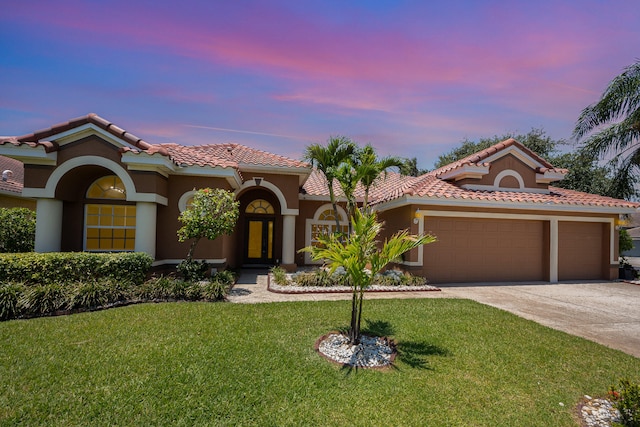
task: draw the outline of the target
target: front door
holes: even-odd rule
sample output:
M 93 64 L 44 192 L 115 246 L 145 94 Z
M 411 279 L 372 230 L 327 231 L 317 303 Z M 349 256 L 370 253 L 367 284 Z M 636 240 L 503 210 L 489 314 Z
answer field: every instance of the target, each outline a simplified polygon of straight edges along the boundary
M 274 218 L 247 218 L 247 229 L 246 260 L 248 264 L 273 264 L 273 252 Z

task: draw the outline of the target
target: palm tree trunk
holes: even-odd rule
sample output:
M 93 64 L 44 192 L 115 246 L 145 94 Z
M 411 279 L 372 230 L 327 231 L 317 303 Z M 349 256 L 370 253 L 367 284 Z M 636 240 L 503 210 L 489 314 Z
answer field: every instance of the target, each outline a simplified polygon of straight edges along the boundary
M 340 232 L 341 228 L 339 220 L 339 214 L 337 208 L 337 202 L 335 198 L 335 195 L 333 191 L 332 183 L 330 184 L 329 185 L 329 193 L 334 212 L 334 216 L 336 224 L 336 232 Z
M 359 292 L 358 314 L 358 315 L 356 327 L 356 333 L 357 331 L 356 339 L 359 343 L 360 337 L 361 322 L 363 306 L 363 301 L 364 289 L 361 289 Z
M 357 324 L 358 302 L 357 293 L 355 287 L 354 288 L 352 296 L 352 301 L 351 320 L 349 332 L 349 340 L 350 344 L 355 345 L 359 344 L 359 329 L 357 328 Z

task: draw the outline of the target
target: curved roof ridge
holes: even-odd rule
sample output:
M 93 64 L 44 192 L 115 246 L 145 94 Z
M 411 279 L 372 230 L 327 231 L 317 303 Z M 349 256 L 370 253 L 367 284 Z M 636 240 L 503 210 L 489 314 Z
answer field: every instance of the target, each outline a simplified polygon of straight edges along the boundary
M 20 143 L 32 143 L 43 146 L 51 151 L 57 150 L 57 144 L 52 142 L 42 140 L 52 136 L 72 129 L 90 123 L 108 132 L 141 150 L 152 154 L 157 152 L 163 155 L 169 155 L 166 151 L 156 145 L 151 144 L 94 113 L 90 113 L 86 115 L 74 118 L 70 120 L 56 124 L 48 128 L 42 129 L 29 134 L 16 137 L 16 140 Z M 52 143 L 56 146 L 52 149 Z

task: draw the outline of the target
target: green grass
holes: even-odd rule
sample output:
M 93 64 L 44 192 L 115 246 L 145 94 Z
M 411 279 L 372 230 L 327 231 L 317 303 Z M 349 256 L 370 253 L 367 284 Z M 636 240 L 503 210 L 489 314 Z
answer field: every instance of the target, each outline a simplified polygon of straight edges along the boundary
M 418 300 L 366 300 L 364 311 L 370 331 L 391 335 L 397 341 L 401 353 L 394 368 L 384 371 L 344 369 L 321 358 L 312 348 L 316 339 L 326 332 L 347 326 L 351 302 L 309 302 L 253 305 L 197 303 L 143 304 L 71 316 L 0 322 L 0 425 L 287 425 L 522 426 L 576 426 L 571 410 L 583 394 L 600 395 L 622 376 L 640 380 L 640 359 L 527 321 L 511 314 L 466 300 L 422 299 Z

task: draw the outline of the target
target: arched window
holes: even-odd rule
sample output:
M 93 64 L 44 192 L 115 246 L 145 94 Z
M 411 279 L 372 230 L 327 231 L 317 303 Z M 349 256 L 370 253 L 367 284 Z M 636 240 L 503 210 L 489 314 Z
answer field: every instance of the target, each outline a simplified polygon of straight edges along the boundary
M 249 204 L 245 210 L 245 213 L 250 214 L 268 214 L 273 215 L 275 212 L 273 207 L 270 203 L 263 199 L 256 199 Z
M 88 201 L 85 205 L 85 251 L 133 251 L 135 247 L 136 205 L 125 204 L 126 196 L 125 188 L 121 180 L 115 175 L 109 175 L 98 179 L 92 183 L 86 194 Z
M 337 230 L 336 221 L 336 214 L 331 204 L 326 204 L 317 209 L 313 219 L 306 219 L 306 245 L 309 246 L 318 244 L 318 235 L 335 233 Z M 348 224 L 346 220 L 346 212 L 339 206 L 337 215 L 340 225 L 340 231 L 344 233 L 348 233 Z M 311 259 L 309 253 L 305 253 L 305 263 L 310 264 L 314 263 Z M 316 263 L 321 263 L 321 261 L 317 261 Z

